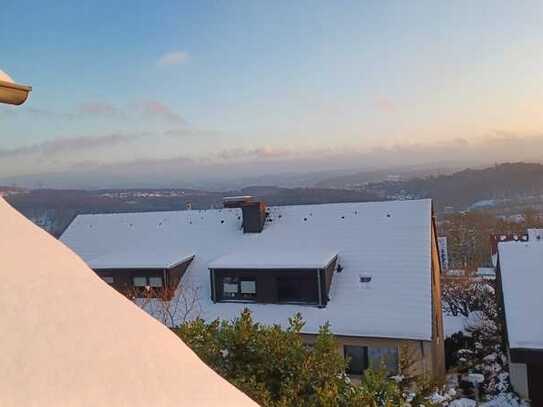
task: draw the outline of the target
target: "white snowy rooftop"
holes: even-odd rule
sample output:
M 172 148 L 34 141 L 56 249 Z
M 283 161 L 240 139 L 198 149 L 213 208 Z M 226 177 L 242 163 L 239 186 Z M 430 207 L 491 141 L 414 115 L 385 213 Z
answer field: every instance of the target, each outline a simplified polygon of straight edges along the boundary
M 0 350 L 0 405 L 5 406 L 220 406 L 257 406 L 251 400 L 208 367 L 172 332 L 106 284 L 93 272 L 68 248 L 30 222 L 0 199 L 1 232 L 0 237 Z
M 506 323 L 510 348 L 543 349 L 543 297 L 540 292 L 543 285 L 543 242 L 539 241 L 529 242 L 521 242 L 512 241 L 498 243 L 500 275 L 502 284 Z
M 320 326 L 330 320 L 332 332 L 341 335 L 430 340 L 432 335 L 431 257 L 431 200 L 425 200 L 352 203 L 269 207 L 270 214 L 262 233 L 242 233 L 242 214 L 240 208 L 206 210 L 88 215 L 78 215 L 60 239 L 88 262 L 108 253 L 130 252 L 135 248 L 143 253 L 169 249 L 196 255 L 182 278 L 185 282 L 199 288 L 200 316 L 208 320 L 236 318 L 245 306 L 252 310 L 254 318 L 261 323 L 286 325 L 293 314 L 300 312 L 305 319 L 304 333 L 317 333 Z M 325 308 L 291 304 L 212 303 L 209 276 L 209 265 L 245 264 L 290 265 L 325 264 L 335 253 L 344 271 L 334 273 L 330 294 L 330 300 Z M 361 285 L 360 275 L 371 275 L 370 284 Z M 265 261 L 255 258 L 267 252 Z
M 214 269 L 321 269 L 327 267 L 333 260 L 337 258 L 337 251 L 325 250 L 315 250 L 295 251 L 291 250 L 285 251 L 277 251 L 272 248 L 268 250 L 239 252 L 225 255 L 210 263 L 209 268 Z
M 116 251 L 92 258 L 88 260 L 88 265 L 94 269 L 167 269 L 190 260 L 194 257 L 193 253 L 180 250 L 163 250 L 159 248 L 151 250 L 144 248 L 136 250 Z

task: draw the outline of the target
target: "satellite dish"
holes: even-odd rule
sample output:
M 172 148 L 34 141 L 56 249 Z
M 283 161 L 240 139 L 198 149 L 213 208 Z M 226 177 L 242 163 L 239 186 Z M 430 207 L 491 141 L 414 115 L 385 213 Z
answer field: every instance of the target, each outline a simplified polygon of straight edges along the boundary
M 31 87 L 15 83 L 11 77 L 6 73 L 0 69 L 0 103 L 10 104 L 15 105 L 21 105 L 27 100 L 29 92 L 31 91 Z

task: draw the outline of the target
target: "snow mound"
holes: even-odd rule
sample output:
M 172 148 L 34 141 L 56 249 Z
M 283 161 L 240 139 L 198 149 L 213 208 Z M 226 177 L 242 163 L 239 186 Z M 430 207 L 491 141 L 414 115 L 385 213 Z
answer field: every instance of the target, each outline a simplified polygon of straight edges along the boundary
M 0 327 L 0 405 L 7 406 L 47 405 L 96 406 L 190 406 L 257 406 L 250 399 L 211 370 L 172 332 L 104 283 L 68 248 L 28 221 L 0 199 Z

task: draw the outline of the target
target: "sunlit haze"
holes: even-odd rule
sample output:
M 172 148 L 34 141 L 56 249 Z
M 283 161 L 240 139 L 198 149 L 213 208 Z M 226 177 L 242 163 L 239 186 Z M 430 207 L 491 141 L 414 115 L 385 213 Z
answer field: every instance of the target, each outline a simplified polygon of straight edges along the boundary
M 0 67 L 16 81 L 34 87 L 30 98 L 22 108 L 0 107 L 0 183 L 78 187 L 203 185 L 207 182 L 279 174 L 417 166 L 450 167 L 520 160 L 543 161 L 543 3 L 537 1 L 373 2 L 369 1 L 177 2 L 25 2 L 7 0 L 0 11 Z

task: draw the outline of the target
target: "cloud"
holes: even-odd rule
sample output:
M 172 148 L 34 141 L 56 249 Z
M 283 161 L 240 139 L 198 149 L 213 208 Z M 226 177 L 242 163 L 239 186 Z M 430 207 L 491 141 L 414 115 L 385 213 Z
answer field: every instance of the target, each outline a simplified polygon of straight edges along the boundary
M 3 106 L 0 110 L 0 117 L 4 117 L 7 118 L 26 115 L 32 116 L 34 118 L 44 118 L 48 119 L 52 118 L 56 119 L 63 118 L 74 118 L 74 113 L 62 113 L 53 111 L 48 109 L 29 107 L 26 106 L 20 107 Z
M 216 157 L 221 160 L 253 159 L 271 159 L 286 158 L 290 157 L 294 155 L 294 151 L 284 148 L 280 148 L 268 146 L 261 147 L 252 149 L 238 148 L 223 150 L 217 153 Z
M 178 65 L 187 62 L 190 57 L 189 54 L 183 51 L 178 50 L 176 51 L 169 52 L 160 56 L 158 60 L 157 65 L 162 67 L 167 66 Z
M 72 120 L 91 118 L 101 118 L 118 119 L 133 122 L 139 118 L 151 119 L 166 122 L 177 125 L 185 125 L 186 123 L 183 117 L 161 101 L 149 100 L 148 101 L 138 102 L 125 106 L 120 107 L 104 101 L 93 101 L 80 104 L 71 112 L 59 112 L 41 108 L 29 107 L 24 107 L 19 109 L 15 109 L 9 106 L 0 106 L 0 118 L 4 118 L 8 119 L 17 117 L 30 116 L 34 118 L 52 119 L 59 120 L 59 119 Z
M 127 114 L 121 109 L 109 103 L 105 102 L 88 102 L 80 105 L 77 112 L 81 115 L 101 116 L 116 117 L 123 117 Z
M 99 148 L 112 146 L 130 142 L 139 136 L 124 134 L 112 134 L 107 136 L 85 137 L 60 138 L 30 145 L 11 149 L 4 149 L 0 150 L 0 159 L 9 158 L 18 158 L 35 155 L 46 155 L 50 156 L 71 153 L 78 151 L 86 151 Z
M 195 128 L 188 127 L 177 127 L 169 129 L 162 131 L 162 135 L 175 139 L 175 138 L 196 137 L 200 138 L 201 137 L 210 137 L 217 136 L 221 134 L 219 131 L 210 130 Z
M 149 118 L 161 119 L 172 122 L 176 122 L 182 124 L 186 123 L 181 116 L 166 105 L 161 102 L 152 100 L 153 101 L 147 101 L 139 105 L 139 109 L 143 115 Z
M 376 99 L 374 103 L 374 107 L 378 110 L 385 113 L 391 113 L 397 110 L 397 106 L 395 102 L 390 98 L 386 97 L 381 97 Z

